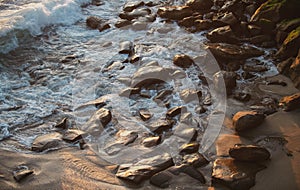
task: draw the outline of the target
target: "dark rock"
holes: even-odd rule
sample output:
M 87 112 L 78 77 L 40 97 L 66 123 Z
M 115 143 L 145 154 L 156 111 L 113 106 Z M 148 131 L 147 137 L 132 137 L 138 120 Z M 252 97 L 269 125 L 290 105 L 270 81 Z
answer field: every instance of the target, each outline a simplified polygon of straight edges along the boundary
M 300 89 L 300 48 L 297 56 L 293 63 L 290 67 L 289 69 L 290 77 L 294 83 L 297 88 Z
M 115 23 L 115 27 L 120 28 L 127 26 L 132 24 L 132 22 L 128 20 L 124 19 L 120 19 L 122 20 L 119 20 Z
M 238 91 L 234 92 L 234 96 L 233 94 L 234 99 L 238 100 L 242 102 L 246 102 L 250 100 L 251 99 L 251 95 L 249 93 L 241 91 Z
M 249 24 L 248 26 L 248 30 L 251 36 L 256 36 L 260 34 L 262 33 L 260 32 L 262 32 L 260 27 L 256 25 L 253 25 Z
M 108 23 L 102 23 L 104 24 L 101 24 L 98 26 L 98 30 L 101 32 L 110 28 L 111 28 L 110 24 Z
M 202 173 L 192 166 L 191 165 L 187 165 L 187 166 L 182 168 L 182 172 L 199 181 L 204 184 L 206 181 Z
M 176 106 L 178 107 L 174 107 L 168 110 L 166 114 L 167 117 L 174 117 L 184 112 L 186 112 L 186 107 L 182 106 Z
M 233 26 L 237 24 L 239 21 L 236 17 L 232 12 L 229 12 L 228 14 L 228 12 L 224 14 L 220 17 L 220 15 L 217 20 L 218 20 L 223 23 L 227 25 Z
M 92 0 L 92 5 L 96 6 L 100 6 L 104 4 L 101 0 Z
M 265 42 L 269 42 L 272 41 L 272 37 L 269 35 L 259 35 L 249 38 L 249 42 L 256 45 L 261 45 Z
M 198 142 L 193 142 L 191 143 L 185 144 L 180 147 L 179 152 L 180 155 L 190 154 L 198 152 L 200 146 Z
M 272 34 L 274 29 L 275 29 L 275 23 L 273 21 L 266 19 L 261 19 L 257 22 L 255 23 L 261 28 L 263 33 L 266 34 Z
M 300 26 L 300 18 L 296 18 L 288 21 L 282 21 L 281 24 L 280 22 L 276 28 L 277 33 L 276 34 L 276 41 L 278 44 L 282 44 L 283 42 L 291 31 L 295 29 L 299 26 Z
M 123 41 L 125 42 L 121 42 L 120 45 L 119 53 L 122 54 L 132 54 L 134 50 L 133 43 L 129 41 Z
M 276 57 L 282 60 L 286 59 L 290 57 L 297 56 L 298 51 L 300 47 L 300 26 L 291 32 L 289 34 L 285 40 L 284 41 L 281 47 L 277 53 L 276 52 Z
M 134 23 L 133 21 L 132 27 L 131 25 L 132 30 L 137 30 L 135 31 L 142 30 L 146 30 L 147 28 L 147 22 L 135 21 Z
M 208 164 L 209 162 L 202 154 L 198 153 L 193 153 L 195 154 L 190 154 L 184 155 L 183 159 L 183 163 L 189 165 L 191 165 L 196 168 L 204 166 Z
M 156 137 L 151 137 L 145 138 L 142 142 L 142 144 L 146 147 L 151 147 L 155 146 L 159 144 L 161 140 L 161 137 L 159 136 L 154 136 Z
M 196 29 L 194 30 L 199 31 L 207 30 L 214 27 L 214 23 L 210 20 L 206 20 L 199 19 L 195 20 L 194 25 Z
M 34 151 L 40 152 L 45 150 L 48 149 L 57 147 L 60 143 L 62 139 L 62 135 L 56 132 L 54 133 L 52 133 L 39 136 L 36 138 L 34 140 L 31 147 L 31 150 Z
M 255 111 L 240 111 L 235 114 L 233 118 L 233 125 L 236 131 L 240 132 L 257 127 L 258 126 L 264 121 L 265 116 L 262 114 Z
M 172 128 L 174 123 L 172 120 L 165 120 L 161 119 L 155 122 L 150 124 L 148 127 L 152 132 L 160 134 L 161 133 L 164 131 L 168 130 Z
M 229 155 L 236 160 L 240 161 L 257 162 L 268 160 L 270 157 L 270 152 L 266 149 L 262 147 L 251 145 L 237 145 L 234 147 L 229 149 Z
M 55 128 L 66 129 L 68 128 L 68 118 L 63 118 L 59 123 L 55 125 Z
M 160 7 L 157 12 L 157 13 L 160 17 L 165 18 L 172 20 L 181 20 L 186 17 L 191 16 L 193 13 L 189 6 L 174 6 L 170 7 Z
M 293 111 L 291 110 L 299 109 L 300 107 L 300 93 L 297 93 L 290 96 L 287 96 L 283 97 L 280 101 L 279 106 L 284 107 L 282 108 L 286 111 Z
M 22 180 L 31 175 L 35 172 L 34 171 L 29 169 L 27 166 L 21 165 L 22 166 L 18 166 L 16 170 L 13 171 L 13 175 L 14 179 L 18 182 L 22 181 Z
M 149 120 L 153 115 L 149 110 L 145 109 L 140 109 L 139 112 L 139 114 L 142 120 L 145 121 Z
M 170 174 L 170 173 L 166 171 L 162 171 L 154 175 L 150 178 L 150 182 L 151 184 L 161 188 L 167 188 L 170 184 L 171 179 L 172 181 L 172 174 Z
M 213 54 L 217 59 L 226 60 L 234 60 L 247 59 L 252 57 L 256 57 L 260 56 L 264 54 L 264 52 L 254 47 L 247 45 L 237 46 L 237 45 L 222 43 L 208 43 L 207 46 L 208 48 Z
M 233 89 L 236 87 L 236 82 L 237 76 L 235 72 L 220 71 L 213 75 L 214 81 L 213 81 L 215 86 L 218 91 L 222 92 L 226 92 L 227 94 L 231 94 Z M 225 88 L 227 89 L 224 89 Z
M 243 66 L 243 70 L 247 72 L 263 72 L 268 71 L 268 67 L 263 65 L 254 65 L 246 64 Z
M 211 0 L 188 0 L 186 3 L 187 7 L 188 6 L 195 11 L 201 12 L 209 10 L 213 5 L 213 1 Z
M 215 160 L 213 167 L 212 182 L 215 183 L 227 186 L 231 189 L 237 190 L 242 189 L 249 189 L 253 186 L 255 185 L 255 177 L 256 173 L 265 168 L 265 166 L 258 164 L 254 163 L 244 162 L 237 161 L 231 158 L 219 158 Z
M 144 6 L 145 3 L 142 1 L 135 2 L 129 1 L 131 2 L 128 2 L 124 5 L 123 10 L 126 12 L 130 12 L 139 7 Z
M 188 56 L 189 55 L 182 54 L 178 54 L 176 55 L 175 55 L 173 59 L 173 63 L 178 66 L 183 68 L 187 68 L 194 64 L 194 63 L 193 59 Z
M 82 139 L 85 134 L 85 132 L 77 129 L 68 129 L 63 135 L 62 139 L 69 142 L 74 142 L 79 140 Z
M 213 30 L 207 34 L 207 38 L 212 42 L 214 43 L 217 42 L 233 44 L 236 44 L 240 42 L 240 41 L 235 35 L 229 25 L 223 27 L 217 28 Z
M 190 16 L 183 19 L 178 21 L 178 25 L 186 27 L 191 27 L 195 25 L 195 24 L 194 22 L 198 19 L 202 19 L 202 17 L 198 16 Z
M 132 64 L 137 62 L 141 60 L 142 58 L 138 55 L 134 54 L 136 55 L 134 55 L 129 58 L 129 62 L 132 63 Z
M 101 18 L 95 16 L 91 16 L 87 18 L 86 22 L 87 26 L 93 29 L 98 29 L 98 28 L 102 22 L 103 22 Z
M 116 174 L 117 177 L 126 181 L 128 181 L 137 184 L 141 183 L 144 180 L 149 178 L 155 174 L 170 167 L 174 165 L 173 161 L 171 157 L 168 153 L 164 153 L 166 154 L 159 155 L 152 157 L 143 159 L 133 164 L 124 164 L 120 165 L 119 169 Z
M 195 111 L 196 113 L 201 114 L 205 113 L 207 110 L 208 109 L 204 106 L 197 106 L 195 109 Z

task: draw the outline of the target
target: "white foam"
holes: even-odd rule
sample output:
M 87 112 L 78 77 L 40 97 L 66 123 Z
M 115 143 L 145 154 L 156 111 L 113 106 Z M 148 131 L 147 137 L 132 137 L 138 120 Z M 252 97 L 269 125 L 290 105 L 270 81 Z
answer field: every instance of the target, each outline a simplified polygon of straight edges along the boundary
M 55 25 L 60 24 L 67 25 L 72 24 L 79 20 L 83 18 L 83 15 L 81 14 L 80 5 L 86 3 L 90 2 L 90 0 L 43 0 L 39 2 L 29 3 L 21 6 L 17 6 L 13 5 L 15 8 L 8 10 L 4 10 L 0 12 L 0 40 L 3 42 L 0 42 L 0 52 L 6 53 L 13 49 L 17 47 L 17 43 L 16 39 L 12 40 L 8 40 L 7 37 L 12 38 L 10 39 L 16 38 L 15 31 L 27 31 L 33 36 L 41 34 L 43 28 L 49 25 Z

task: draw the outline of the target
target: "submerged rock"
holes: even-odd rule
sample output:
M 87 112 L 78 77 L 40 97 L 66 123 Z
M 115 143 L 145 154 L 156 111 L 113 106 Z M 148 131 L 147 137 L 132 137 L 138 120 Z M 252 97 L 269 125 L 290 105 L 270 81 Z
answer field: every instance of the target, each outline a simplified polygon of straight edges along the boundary
M 31 150 L 34 151 L 40 152 L 50 148 L 54 148 L 58 146 L 62 140 L 62 135 L 59 133 L 55 132 L 53 133 L 47 134 L 39 136 L 36 138 L 34 140 L 31 147 Z
M 250 145 L 237 145 L 232 148 L 229 149 L 229 155 L 236 160 L 240 161 L 257 162 L 268 160 L 270 157 L 270 152 L 266 149 L 262 147 L 258 146 Z
M 256 112 L 257 111 L 240 111 L 235 114 L 233 118 L 233 125 L 236 131 L 241 132 L 247 130 L 252 129 L 258 126 L 263 122 L 265 117 L 264 114 Z
M 236 82 L 237 76 L 235 72 L 221 71 L 219 71 L 213 75 L 213 81 L 214 85 L 217 90 L 217 91 L 222 92 L 226 92 L 227 94 L 231 94 L 233 90 L 236 86 Z M 225 88 L 227 89 L 224 89 Z
M 178 54 L 174 56 L 173 61 L 174 65 L 176 65 L 183 68 L 187 68 L 194 64 L 194 63 L 193 59 L 188 56 L 189 55 L 182 54 Z
M 291 111 L 297 109 L 299 109 L 300 107 L 300 93 L 296 93 L 290 96 L 287 96 L 283 97 L 280 101 L 279 106 L 284 107 L 282 108 L 286 111 Z

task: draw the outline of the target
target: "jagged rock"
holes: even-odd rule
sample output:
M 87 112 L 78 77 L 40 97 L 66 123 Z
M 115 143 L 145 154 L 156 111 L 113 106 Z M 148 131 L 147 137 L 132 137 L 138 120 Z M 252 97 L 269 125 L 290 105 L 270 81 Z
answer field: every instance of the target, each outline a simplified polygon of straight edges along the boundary
M 22 181 L 22 180 L 31 175 L 35 172 L 34 171 L 30 169 L 26 166 L 24 165 L 20 165 L 22 166 L 18 166 L 16 170 L 13 171 L 13 175 L 14 179 L 18 182 Z
M 63 118 L 59 123 L 55 125 L 55 128 L 66 129 L 68 128 L 68 124 L 67 126 L 68 122 L 68 118 Z
M 189 165 L 191 165 L 196 168 L 204 166 L 208 164 L 209 162 L 202 154 L 198 153 L 193 153 L 195 154 L 190 154 L 184 155 L 183 159 L 183 163 Z
M 236 44 L 240 42 L 240 41 L 235 35 L 229 25 L 223 27 L 217 28 L 213 30 L 207 34 L 207 38 L 212 42 L 214 43 L 217 42 L 233 44 Z
M 257 162 L 268 160 L 270 157 L 270 152 L 266 149 L 262 147 L 251 145 L 237 145 L 232 148 L 229 149 L 229 155 L 236 160 L 240 161 Z
M 177 106 L 175 107 L 174 107 L 168 110 L 166 114 L 167 117 L 174 117 L 186 111 L 186 107 L 182 106 Z
M 174 6 L 170 7 L 160 7 L 157 12 L 157 13 L 160 17 L 169 19 L 174 20 L 180 20 L 184 18 L 192 15 L 193 13 L 189 6 Z
M 164 153 L 166 154 L 159 155 L 152 157 L 143 159 L 133 164 L 124 164 L 120 165 L 119 169 L 116 174 L 117 177 L 126 181 L 128 181 L 137 184 L 141 183 L 144 180 L 149 178 L 154 175 L 154 174 L 166 169 L 174 165 L 173 161 L 171 157 L 168 153 Z
M 159 136 L 154 136 L 156 137 L 151 137 L 145 138 L 142 142 L 142 144 L 146 147 L 151 147 L 155 146 L 159 144 L 161 140 L 161 137 Z
M 146 4 L 142 1 L 135 2 L 129 1 L 131 2 L 128 2 L 124 5 L 123 10 L 126 12 L 130 12 L 137 8 L 142 6 Z
M 101 18 L 95 16 L 91 16 L 87 18 L 86 22 L 87 26 L 93 29 L 98 29 L 98 28 L 101 24 L 103 21 Z
M 179 150 L 179 154 L 184 155 L 186 154 L 190 154 L 198 152 L 200 146 L 198 142 L 193 142 L 191 143 L 185 144 L 180 147 Z
M 142 120 L 145 121 L 149 120 L 153 115 L 154 114 L 150 114 L 152 113 L 148 110 L 146 109 L 140 109 L 139 112 L 139 114 Z
M 291 111 L 297 109 L 299 109 L 300 107 L 300 93 L 296 93 L 290 96 L 286 96 L 281 99 L 279 105 L 284 108 L 285 111 Z
M 34 140 L 31 147 L 31 150 L 34 151 L 40 152 L 50 148 L 54 148 L 58 146 L 60 143 L 62 139 L 62 135 L 59 133 L 56 132 L 52 133 L 39 136 L 36 138 Z
M 213 5 L 213 1 L 211 0 L 188 0 L 186 3 L 186 5 L 190 7 L 192 9 L 196 11 L 201 11 L 199 12 L 208 11 Z
M 254 163 L 237 161 L 231 158 L 219 158 L 217 159 L 216 159 L 213 165 L 212 182 L 215 183 L 224 185 L 230 188 L 231 189 L 237 190 L 242 189 L 249 189 L 253 186 L 255 185 L 255 177 L 256 173 L 265 168 L 265 166 L 258 164 Z
M 68 129 L 68 130 L 64 132 L 62 139 L 66 141 L 71 142 L 77 141 L 83 138 L 83 136 L 85 133 L 86 132 L 76 129 Z
M 183 101 L 187 103 L 195 100 L 195 101 L 199 102 L 202 96 L 202 92 L 200 90 L 190 89 L 184 89 L 186 90 L 182 90 L 180 93 L 180 97 Z
M 247 45 L 237 46 L 237 45 L 222 43 L 208 43 L 207 46 L 208 48 L 213 54 L 217 59 L 224 60 L 234 60 L 247 59 L 252 57 L 256 57 L 260 56 L 264 54 L 264 52 L 254 47 Z
M 129 41 L 124 41 L 120 43 L 120 47 L 119 52 L 121 54 L 129 54 L 133 53 L 134 49 L 133 50 L 134 46 L 133 48 L 133 43 Z
M 160 134 L 161 133 L 164 131 L 171 129 L 173 127 L 174 121 L 170 120 L 167 120 L 161 119 L 155 122 L 150 124 L 148 127 L 152 132 Z
M 187 68 L 194 64 L 194 63 L 193 59 L 188 56 L 189 55 L 182 54 L 178 54 L 174 56 L 173 61 L 174 65 L 176 65 L 183 68 Z
M 264 121 L 265 116 L 261 113 L 259 113 L 255 111 L 240 111 L 235 114 L 233 118 L 233 125 L 236 131 L 240 132 L 257 127 L 258 126 Z

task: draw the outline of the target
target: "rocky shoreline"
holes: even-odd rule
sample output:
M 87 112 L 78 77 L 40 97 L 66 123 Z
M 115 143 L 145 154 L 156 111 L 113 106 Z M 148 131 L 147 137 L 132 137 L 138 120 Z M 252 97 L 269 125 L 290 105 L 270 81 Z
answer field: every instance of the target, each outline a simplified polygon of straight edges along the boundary
M 237 0 L 233 1 L 219 0 L 189 0 L 184 3 L 152 1 L 131 1 L 125 4 L 116 23 L 93 15 L 86 19 L 87 28 L 101 32 L 115 28 L 122 30 L 146 30 L 148 25 L 158 19 L 163 23 L 176 23 L 188 32 L 193 33 L 203 32 L 206 37 L 205 48 L 214 55 L 220 70 L 212 69 L 212 78 L 206 77 L 199 69 L 195 58 L 184 53 L 174 55 L 171 67 L 164 67 L 155 61 L 143 63 L 137 47 L 133 41 L 121 42 L 118 52 L 122 59 L 110 62 L 101 72 L 110 74 L 125 67 L 125 63 L 136 65 L 138 68 L 131 78 L 117 78 L 127 86 L 117 96 L 130 100 L 132 105 L 141 104 L 144 99 L 150 99 L 157 103 L 154 107 L 161 107 L 165 109 L 158 109 L 159 114 L 154 113 L 152 107 L 144 106 L 129 114 L 131 118 L 122 118 L 129 127 L 126 128 L 120 124 L 119 111 L 111 108 L 114 97 L 104 96 L 80 106 L 76 110 L 84 110 L 90 107 L 98 109 L 83 126 L 73 126 L 70 117 L 57 120 L 52 132 L 39 136 L 33 140 L 29 154 L 4 150 L 0 150 L 1 163 L 0 168 L 0 186 L 4 189 L 155 189 L 163 188 L 170 189 L 180 188 L 197 189 L 294 189 L 300 188 L 300 174 L 298 170 L 300 163 L 299 144 L 300 110 L 300 30 L 300 0 Z M 204 141 L 204 131 L 209 129 L 209 125 L 204 123 L 211 118 L 219 118 L 221 126 L 215 142 Z M 175 91 L 168 83 L 173 80 L 183 83 L 185 77 L 195 76 L 201 80 L 201 87 L 182 89 Z M 268 57 L 277 67 L 280 74 L 269 77 L 262 77 L 264 72 L 270 69 L 259 57 Z M 109 137 L 101 148 L 91 142 L 105 132 Z M 60 61 L 67 64 L 78 58 L 66 57 Z M 94 0 L 90 6 L 102 6 L 102 1 Z M 165 35 L 169 32 L 167 27 L 156 31 Z M 199 57 L 205 61 L 210 62 L 206 57 Z M 225 106 L 224 111 L 217 105 Z M 178 99 L 172 95 L 178 93 Z M 272 49 L 267 53 L 266 48 Z M 115 130 L 110 133 L 111 127 Z

